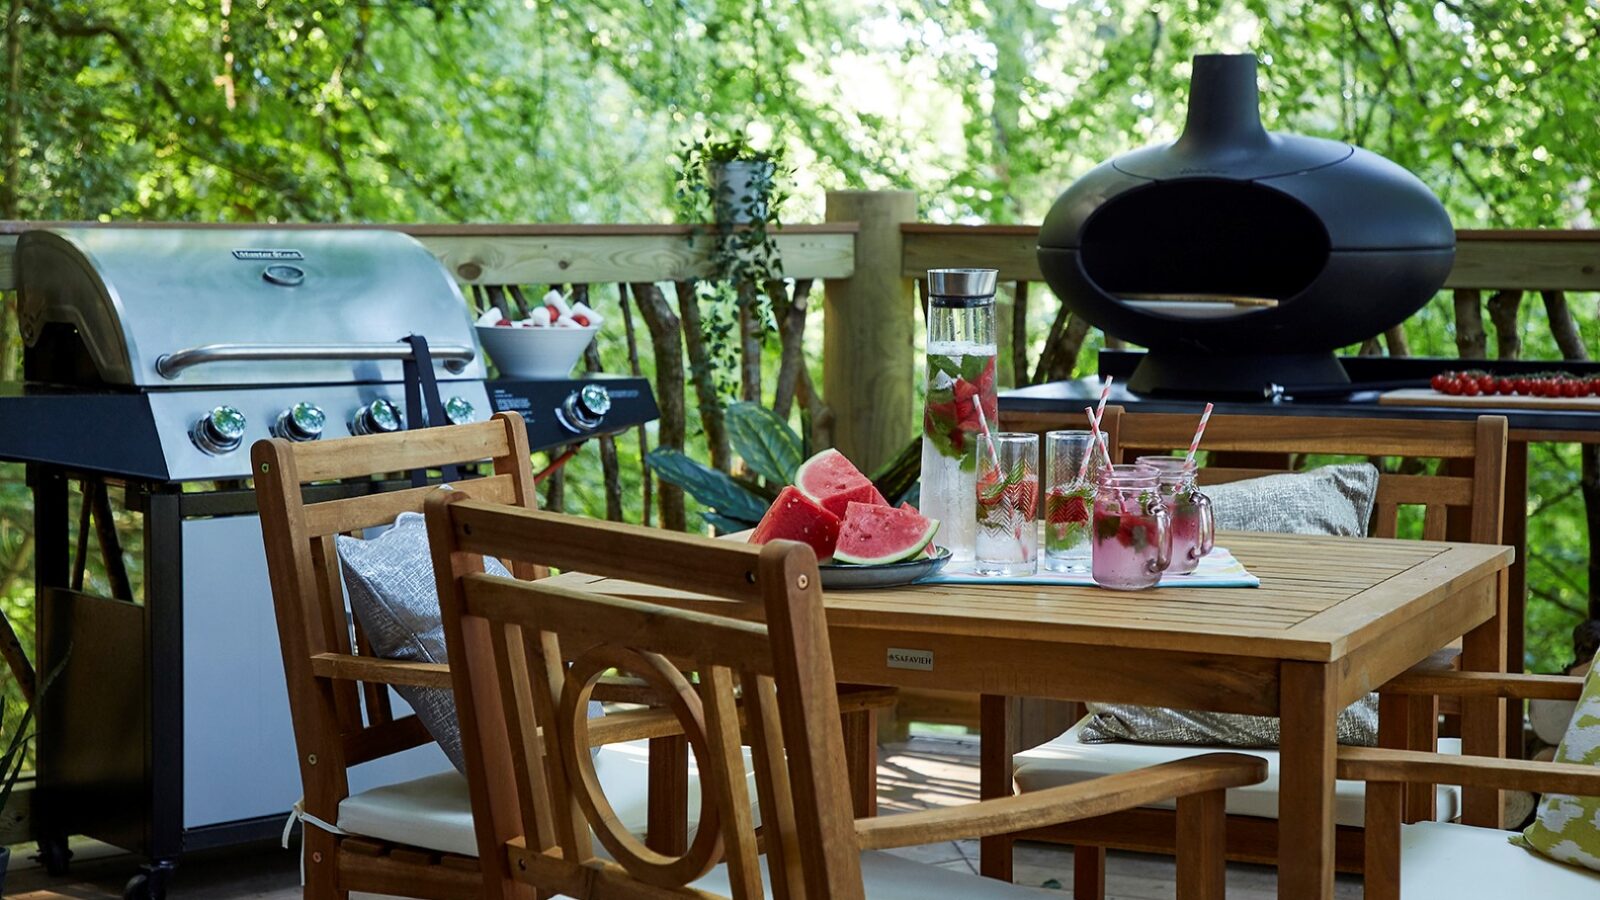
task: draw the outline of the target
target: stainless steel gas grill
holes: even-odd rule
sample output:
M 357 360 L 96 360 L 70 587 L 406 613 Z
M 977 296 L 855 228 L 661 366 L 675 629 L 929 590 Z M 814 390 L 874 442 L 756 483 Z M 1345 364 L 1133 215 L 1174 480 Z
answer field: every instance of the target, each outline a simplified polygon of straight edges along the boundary
M 405 372 L 415 354 L 409 335 L 425 337 L 445 419 L 459 424 L 508 408 L 524 415 L 534 449 L 553 448 L 655 418 L 654 397 L 640 378 L 489 381 L 466 304 L 454 280 L 421 243 L 388 230 L 88 227 L 28 231 L 17 242 L 17 264 L 26 384 L 0 387 L 0 459 L 27 463 L 35 505 L 38 671 L 62 670 L 40 704 L 38 792 L 33 806 L 43 859 L 54 872 L 66 867 L 66 836 L 84 833 L 150 858 L 137 896 L 161 896 L 167 874 L 180 852 L 277 835 L 300 789 L 272 603 L 249 475 L 248 446 L 269 434 L 302 441 L 421 427 L 407 412 Z M 372 785 L 446 768 L 443 755 L 430 745 L 361 773 Z M 411 486 L 398 479 L 321 486 L 324 498 Z M 84 576 L 93 545 L 99 546 L 105 589 Z M 118 534 L 114 506 L 138 515 L 139 528 Z

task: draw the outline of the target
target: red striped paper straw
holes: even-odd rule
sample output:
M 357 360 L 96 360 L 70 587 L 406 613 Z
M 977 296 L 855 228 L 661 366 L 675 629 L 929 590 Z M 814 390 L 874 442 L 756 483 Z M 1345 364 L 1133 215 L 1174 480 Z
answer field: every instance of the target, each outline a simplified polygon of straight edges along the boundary
M 1102 387 L 1102 391 L 1097 404 L 1094 417 L 1096 421 L 1102 419 L 1114 378 L 1107 376 Z
M 1213 404 L 1208 402 L 1205 407 L 1199 422 L 1194 436 L 1185 459 L 1185 465 L 1192 466 L 1206 426 L 1213 409 Z
M 1099 426 L 1101 421 L 1092 408 L 1086 406 L 1085 413 L 1088 418 L 1092 435 L 1105 457 L 1108 466 L 1112 464 L 1112 458 L 1104 435 Z M 1091 452 L 1085 456 L 1085 461 L 1082 465 L 1078 480 L 1082 480 L 1087 474 L 1088 459 L 1092 456 L 1092 447 Z

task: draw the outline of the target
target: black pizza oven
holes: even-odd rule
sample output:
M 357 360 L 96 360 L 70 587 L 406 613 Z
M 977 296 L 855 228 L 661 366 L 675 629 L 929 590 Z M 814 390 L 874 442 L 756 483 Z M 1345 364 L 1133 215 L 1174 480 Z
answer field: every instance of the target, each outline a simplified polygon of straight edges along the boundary
M 1248 55 L 1201 55 L 1194 59 L 1187 124 L 1179 140 L 1135 151 L 1097 166 L 1058 197 L 1041 228 L 1037 255 L 1044 277 L 1064 303 L 1104 331 L 1150 350 L 1128 385 L 1135 391 L 1259 395 L 1270 385 L 1342 382 L 1347 378 L 1332 352 L 1378 334 L 1419 310 L 1444 282 L 1454 259 L 1454 232 L 1448 214 L 1430 190 L 1408 171 L 1378 155 L 1337 141 L 1267 132 L 1259 119 L 1255 57 Z

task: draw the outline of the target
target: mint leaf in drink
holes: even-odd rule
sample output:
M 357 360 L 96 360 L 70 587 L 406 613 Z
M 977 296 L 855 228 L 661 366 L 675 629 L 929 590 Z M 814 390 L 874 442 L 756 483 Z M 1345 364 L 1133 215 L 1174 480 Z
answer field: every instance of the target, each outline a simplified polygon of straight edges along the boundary
M 1103 542 L 1116 539 L 1121 528 L 1121 516 L 1113 514 L 1097 515 L 1094 520 L 1094 527 L 1096 540 Z

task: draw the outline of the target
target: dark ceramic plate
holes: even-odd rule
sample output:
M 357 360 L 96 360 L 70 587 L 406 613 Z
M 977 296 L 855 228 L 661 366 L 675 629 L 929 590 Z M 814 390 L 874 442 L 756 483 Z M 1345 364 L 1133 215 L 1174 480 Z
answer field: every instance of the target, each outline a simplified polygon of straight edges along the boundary
M 863 566 L 839 564 L 824 564 L 819 566 L 822 583 L 825 589 L 857 589 L 882 588 L 907 585 L 937 572 L 947 564 L 952 555 L 947 548 L 938 547 L 934 556 L 918 556 L 911 559 L 885 565 Z

